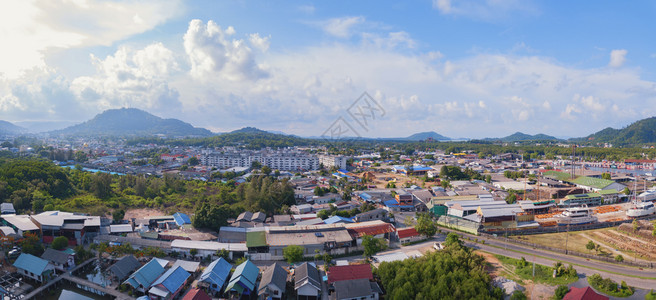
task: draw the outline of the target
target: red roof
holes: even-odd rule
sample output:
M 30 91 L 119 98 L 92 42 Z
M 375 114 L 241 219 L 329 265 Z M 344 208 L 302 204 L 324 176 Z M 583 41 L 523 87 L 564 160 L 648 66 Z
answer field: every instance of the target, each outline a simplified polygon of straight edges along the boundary
M 203 291 L 197 288 L 195 288 L 188 291 L 182 299 L 183 300 L 211 300 L 211 298 Z
M 400 239 L 417 236 L 420 234 L 416 231 L 415 227 L 409 227 L 405 228 L 397 229 L 397 234 Z
M 329 268 L 328 275 L 328 285 L 338 281 L 350 280 L 361 279 L 365 278 L 373 281 L 373 276 L 371 266 L 368 264 L 361 264 L 357 265 L 333 266 Z
M 583 288 L 571 287 L 569 292 L 564 296 L 563 300 L 608 300 L 609 298 L 605 296 L 599 294 L 595 292 L 592 288 L 588 287 Z
M 388 223 L 382 224 L 377 224 L 369 226 L 353 227 L 347 227 L 352 236 L 361 237 L 365 235 L 369 235 L 373 236 L 381 234 L 393 232 L 395 231 L 393 225 Z

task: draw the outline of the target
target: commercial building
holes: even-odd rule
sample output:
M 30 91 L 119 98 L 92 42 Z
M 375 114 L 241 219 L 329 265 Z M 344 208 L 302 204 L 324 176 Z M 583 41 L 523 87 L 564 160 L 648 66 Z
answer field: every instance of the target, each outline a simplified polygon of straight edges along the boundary
M 323 165 L 324 168 L 329 169 L 334 168 L 332 167 L 339 169 L 346 169 L 346 165 L 348 158 L 344 156 L 322 155 L 318 155 L 319 163 Z
M 70 246 L 79 245 L 92 241 L 94 237 L 98 235 L 100 231 L 101 220 L 99 216 L 91 216 L 58 211 L 49 211 L 31 216 L 32 221 L 39 227 L 42 237 L 43 243 L 51 243 L 56 237 L 63 236 L 67 238 Z

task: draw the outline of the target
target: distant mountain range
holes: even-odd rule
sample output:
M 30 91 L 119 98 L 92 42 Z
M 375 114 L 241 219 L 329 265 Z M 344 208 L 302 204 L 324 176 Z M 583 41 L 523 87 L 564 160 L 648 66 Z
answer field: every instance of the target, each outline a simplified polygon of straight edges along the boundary
M 583 138 L 569 139 L 572 141 L 581 142 L 604 143 L 610 143 L 620 145 L 634 145 L 652 143 L 656 143 L 656 117 L 652 117 L 650 118 L 642 119 L 622 129 L 615 129 L 609 127 Z
M 12 135 L 26 133 L 27 129 L 24 128 L 16 125 L 10 122 L 0 120 L 0 134 L 7 135 Z
M 405 140 L 412 141 L 418 141 L 431 139 L 437 141 L 448 141 L 452 139 L 450 138 L 442 135 L 432 131 L 430 132 L 423 132 L 414 134 L 405 138 Z
M 72 135 L 119 136 L 138 136 L 161 135 L 172 137 L 209 136 L 214 134 L 207 129 L 194 127 L 190 124 L 176 119 L 164 119 L 139 109 L 132 108 L 108 109 L 92 119 L 83 123 L 72 126 L 59 130 L 48 132 L 52 134 L 67 135 Z
M 555 137 L 544 134 L 531 135 L 520 132 L 517 132 L 513 134 L 505 137 L 499 138 L 485 138 L 484 141 L 492 141 L 511 142 L 534 141 L 556 141 L 561 140 Z

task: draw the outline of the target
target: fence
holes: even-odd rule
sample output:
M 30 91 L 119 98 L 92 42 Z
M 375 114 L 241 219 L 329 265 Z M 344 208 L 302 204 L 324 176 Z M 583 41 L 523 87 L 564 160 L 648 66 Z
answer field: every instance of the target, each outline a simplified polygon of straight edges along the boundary
M 485 233 L 481 233 L 481 237 L 500 240 L 508 243 L 512 243 L 527 246 L 538 249 L 546 250 L 567 255 L 571 255 L 580 257 L 588 259 L 593 259 L 602 261 L 612 263 L 627 265 L 636 267 L 647 268 L 654 268 L 654 263 L 650 262 L 636 262 L 625 260 L 621 262 L 617 262 L 613 257 L 608 257 L 589 254 L 579 252 L 570 250 L 566 250 L 532 243 L 520 240 L 510 239 L 504 237 L 500 237 Z

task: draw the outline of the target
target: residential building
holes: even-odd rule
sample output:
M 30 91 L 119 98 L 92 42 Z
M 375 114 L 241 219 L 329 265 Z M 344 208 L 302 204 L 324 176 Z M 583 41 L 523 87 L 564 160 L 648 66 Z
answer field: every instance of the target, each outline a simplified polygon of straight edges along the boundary
M 168 300 L 176 298 L 183 288 L 187 281 L 191 276 L 188 272 L 179 266 L 177 267 L 172 267 L 160 276 L 157 280 L 153 282 L 148 292 L 151 299 L 156 300 L 161 299 Z
M 75 262 L 74 255 L 61 251 L 56 250 L 48 247 L 42 255 L 41 258 L 46 260 L 53 264 L 56 270 L 64 272 L 68 271 L 75 267 Z
M 370 211 L 361 213 L 354 216 L 353 219 L 356 222 L 362 222 L 378 220 L 383 220 L 383 221 L 387 220 L 388 212 L 388 211 L 379 208 Z
M 316 156 L 302 152 L 288 149 L 275 150 L 263 149 L 265 150 L 255 151 L 246 150 L 240 151 L 215 151 L 203 154 L 200 159 L 202 164 L 208 166 L 222 169 L 236 167 L 251 167 L 253 162 L 257 162 L 272 169 L 289 171 L 316 170 L 319 168 L 319 160 Z
M 38 226 L 33 222 L 30 216 L 24 215 L 1 215 L 2 223 L 3 225 L 8 226 L 14 229 L 18 235 L 24 236 L 26 232 L 27 233 L 39 234 L 40 230 Z
M 331 266 L 327 273 L 328 278 L 327 283 L 330 284 L 341 281 L 351 281 L 359 279 L 365 279 L 368 281 L 373 281 L 373 275 L 371 265 L 367 264 L 361 264 L 357 265 Z
M 337 300 L 356 300 L 369 299 L 378 300 L 381 293 L 382 293 L 380 288 L 376 283 L 371 281 L 367 279 L 353 279 L 355 280 L 341 281 L 335 282 L 334 285 L 335 294 L 334 299 Z
M 135 270 L 141 266 L 138 260 L 132 255 L 128 255 L 123 257 L 111 266 L 110 266 L 109 270 L 112 275 L 113 279 L 120 282 L 126 278 Z
M 145 293 L 155 280 L 161 276 L 164 272 L 164 266 L 156 259 L 152 259 L 132 274 L 123 284 L 129 284 L 134 289 Z
M 320 274 L 315 265 L 311 263 L 305 262 L 295 269 L 294 274 L 294 278 L 295 288 L 297 295 L 297 299 L 302 300 L 316 300 L 321 299 L 322 290 L 322 286 Z
M 48 211 L 35 215 L 31 216 L 32 220 L 40 229 L 43 242 L 48 244 L 52 242 L 55 237 L 63 236 L 67 237 L 70 246 L 79 245 L 92 241 L 94 237 L 98 235 L 100 230 L 101 221 L 99 216 L 91 216 L 58 211 Z
M 215 260 L 207 267 L 205 269 L 201 275 L 198 282 L 198 286 L 202 287 L 206 289 L 212 294 L 216 296 L 222 292 L 225 284 L 227 280 L 232 267 L 224 258 L 220 258 Z
M 259 273 L 259 268 L 249 260 L 248 260 L 236 267 L 226 288 L 225 292 L 232 295 L 237 295 L 240 297 L 243 295 L 251 296 L 254 291 L 255 293 L 257 286 L 257 280 Z
M 575 287 L 571 287 L 569 292 L 563 297 L 563 300 L 608 300 L 609 297 L 601 295 L 594 291 L 591 287 L 579 288 Z
M 274 264 L 268 267 L 263 273 L 259 284 L 258 293 L 258 297 L 263 300 L 268 299 L 283 299 L 283 295 L 285 294 L 287 278 L 288 274 L 286 270 L 278 263 L 274 263 Z
M 12 203 L 1 203 L 0 206 L 0 214 L 4 215 L 7 214 L 16 214 L 16 212 Z
M 183 296 L 181 300 L 211 300 L 212 298 L 206 293 L 202 290 L 197 288 L 192 288 Z
M 422 239 L 422 237 L 417 231 L 414 227 L 405 227 L 407 228 L 403 228 L 397 229 L 397 236 L 399 240 L 400 243 L 408 243 L 418 241 Z
M 54 277 L 55 268 L 53 264 L 44 259 L 34 256 L 30 254 L 22 253 L 16 260 L 13 265 L 17 268 L 17 272 L 21 275 L 32 279 L 38 282 L 45 282 Z
M 338 169 L 346 169 L 346 166 L 348 158 L 344 156 L 323 155 L 319 155 L 318 157 L 320 165 L 321 163 L 325 169 L 337 168 Z

